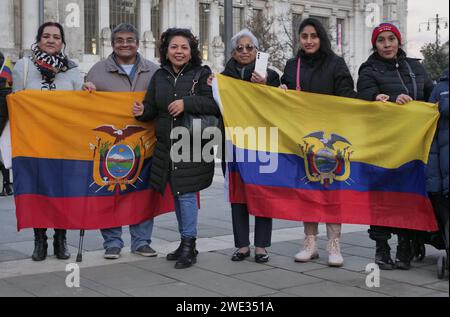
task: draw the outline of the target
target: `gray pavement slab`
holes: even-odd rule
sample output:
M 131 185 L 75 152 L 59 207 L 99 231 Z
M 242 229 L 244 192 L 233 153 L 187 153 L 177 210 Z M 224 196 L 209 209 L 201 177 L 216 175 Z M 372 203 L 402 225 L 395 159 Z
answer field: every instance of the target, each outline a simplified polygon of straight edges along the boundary
M 239 262 L 235 262 L 231 261 L 230 257 L 219 253 L 211 252 L 206 253 L 208 254 L 201 254 L 199 258 L 198 264 L 195 266 L 225 275 L 232 275 L 242 273 L 263 271 L 268 269 L 266 266 L 256 263 L 252 260 Z
M 252 297 L 273 294 L 271 293 L 276 293 L 276 290 L 269 288 L 260 286 L 250 283 L 231 277 L 209 271 L 196 267 L 180 271 L 179 272 L 171 273 L 167 273 L 166 276 L 193 285 L 219 293 L 225 296 L 242 297 Z
M 131 289 L 126 291 L 129 295 L 137 297 L 222 297 L 223 295 L 215 292 L 192 285 L 187 284 L 182 282 L 177 282 L 175 283 L 167 284 L 156 287 L 150 287 Z
M 319 282 L 322 280 L 315 278 L 311 277 L 303 274 L 289 271 L 278 268 L 275 268 L 261 272 L 252 272 L 241 274 L 237 274 L 232 277 L 234 277 L 242 280 L 274 289 L 279 290 L 286 288 L 305 285 Z
M 334 282 L 328 281 L 321 281 L 323 282 L 312 284 L 308 284 L 307 287 L 299 286 L 283 289 L 282 292 L 294 295 L 300 297 L 386 297 L 386 295 L 370 291 L 355 287 L 353 287 Z
M 25 290 L 35 296 L 42 297 L 101 297 L 105 296 L 100 293 L 83 286 L 82 281 L 80 281 L 81 288 L 68 288 L 65 283 L 65 277 L 61 277 L 53 273 L 49 273 L 45 274 L 23 276 L 5 279 L 6 282 L 19 289 Z
M 116 265 L 111 265 L 102 267 L 88 268 L 84 269 L 81 273 L 82 276 L 90 280 L 95 282 L 117 290 L 125 290 L 138 288 L 142 288 L 155 285 L 173 283 L 174 280 L 164 276 L 144 270 L 128 264 L 118 264 Z

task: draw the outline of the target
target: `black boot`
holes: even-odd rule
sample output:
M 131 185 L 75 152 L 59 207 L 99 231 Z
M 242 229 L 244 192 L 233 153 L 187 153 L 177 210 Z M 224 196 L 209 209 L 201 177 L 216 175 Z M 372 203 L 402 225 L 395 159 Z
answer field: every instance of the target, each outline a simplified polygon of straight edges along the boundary
M 178 260 L 179 257 L 181 252 L 182 246 L 182 242 L 180 242 L 180 244 L 176 250 L 168 254 L 167 253 L 166 259 L 169 261 L 174 261 Z
M 10 180 L 10 170 L 6 169 L 2 163 L 0 166 L 0 168 L 3 179 L 3 188 L 0 194 L 0 196 L 9 196 L 13 194 L 13 191 Z
M 64 260 L 66 260 L 70 258 L 70 253 L 68 252 L 66 238 L 66 230 L 56 229 L 55 230 L 54 240 L 53 243 L 54 249 L 54 253 L 57 259 Z
M 39 229 L 35 228 L 34 230 L 35 240 L 35 247 L 32 256 L 32 260 L 35 261 L 42 261 L 46 259 L 47 255 L 47 248 L 48 248 L 46 232 L 47 229 Z
M 8 182 L 9 183 L 3 183 L 3 189 L 1 193 L 0 192 L 0 196 L 9 196 L 13 195 L 13 193 L 12 184 Z
M 177 269 L 182 269 L 187 268 L 191 266 L 196 263 L 196 258 L 198 253 L 196 250 L 196 238 L 184 238 L 181 242 L 181 249 L 179 253 L 179 256 L 175 265 L 176 270 Z
M 166 259 L 169 261 L 177 261 L 180 255 L 182 248 L 182 242 L 180 242 L 180 244 L 176 250 L 168 254 L 167 253 Z M 195 255 L 198 255 L 199 252 L 196 249 L 195 251 Z
M 391 249 L 387 241 L 388 240 L 376 240 L 376 247 L 375 262 L 379 267 L 382 270 L 392 270 L 396 267 L 395 266 L 394 262 L 391 257 L 390 252 Z
M 403 270 L 409 270 L 411 266 L 410 263 L 412 256 L 411 242 L 409 236 L 407 235 L 402 234 L 398 234 L 398 243 L 395 263 L 397 268 Z

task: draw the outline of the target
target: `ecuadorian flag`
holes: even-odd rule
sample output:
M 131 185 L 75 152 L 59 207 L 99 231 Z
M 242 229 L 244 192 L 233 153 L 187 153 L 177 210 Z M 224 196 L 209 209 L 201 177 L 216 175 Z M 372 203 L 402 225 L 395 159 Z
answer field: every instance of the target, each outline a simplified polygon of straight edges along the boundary
M 0 71 L 0 77 L 6 79 L 7 85 L 11 86 L 12 84 L 12 64 L 10 59 L 8 55 L 5 59 L 4 64 L 1 66 Z
M 256 216 L 313 222 L 363 224 L 426 230 L 438 230 L 425 187 L 425 166 L 439 115 L 436 105 L 419 102 L 412 102 L 402 106 L 389 103 L 374 102 L 294 91 L 289 91 L 250 83 L 218 75 L 214 93 L 221 106 L 227 135 L 229 190 L 230 201 L 236 203 L 246 203 L 250 213 Z
M 131 107 L 134 101 L 143 99 L 145 93 L 98 93 L 58 91 L 47 92 L 35 91 L 23 91 L 8 95 L 8 104 L 11 126 L 12 161 L 18 229 L 31 228 L 98 229 L 139 223 L 163 213 L 174 210 L 172 194 L 162 196 L 150 187 L 149 178 L 153 151 L 156 141 L 153 123 L 142 123 L 135 120 L 131 113 Z

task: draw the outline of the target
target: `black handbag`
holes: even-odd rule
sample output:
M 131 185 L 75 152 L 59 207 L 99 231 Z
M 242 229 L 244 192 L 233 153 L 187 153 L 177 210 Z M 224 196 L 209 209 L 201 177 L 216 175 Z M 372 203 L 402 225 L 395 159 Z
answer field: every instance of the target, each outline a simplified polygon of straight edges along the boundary
M 196 125 L 201 124 L 201 133 L 202 135 L 204 130 L 211 127 L 214 128 L 219 128 L 219 118 L 213 115 L 205 114 L 196 114 L 184 112 L 183 117 L 182 125 L 189 130 L 190 135 L 192 136 L 194 131 L 194 120 L 196 120 Z M 191 96 L 195 96 L 196 94 L 195 90 L 204 68 L 203 68 L 196 73 L 195 72 L 193 79 L 193 84 L 190 93 Z

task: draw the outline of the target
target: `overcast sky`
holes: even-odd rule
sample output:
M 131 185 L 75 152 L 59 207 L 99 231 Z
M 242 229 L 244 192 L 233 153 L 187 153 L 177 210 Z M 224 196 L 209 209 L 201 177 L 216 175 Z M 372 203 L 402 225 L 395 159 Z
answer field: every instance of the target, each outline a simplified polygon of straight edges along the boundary
M 415 57 L 422 58 L 422 54 L 420 53 L 420 49 L 423 44 L 431 42 L 435 43 L 435 30 L 434 25 L 428 32 L 426 25 L 421 25 L 421 32 L 419 32 L 419 24 L 422 22 L 427 22 L 429 18 L 435 18 L 437 13 L 441 17 L 449 18 L 449 4 L 448 0 L 408 0 L 408 55 L 411 57 Z M 443 29 L 444 24 L 441 24 L 442 28 L 441 27 L 440 38 L 441 44 L 449 40 L 449 29 Z

